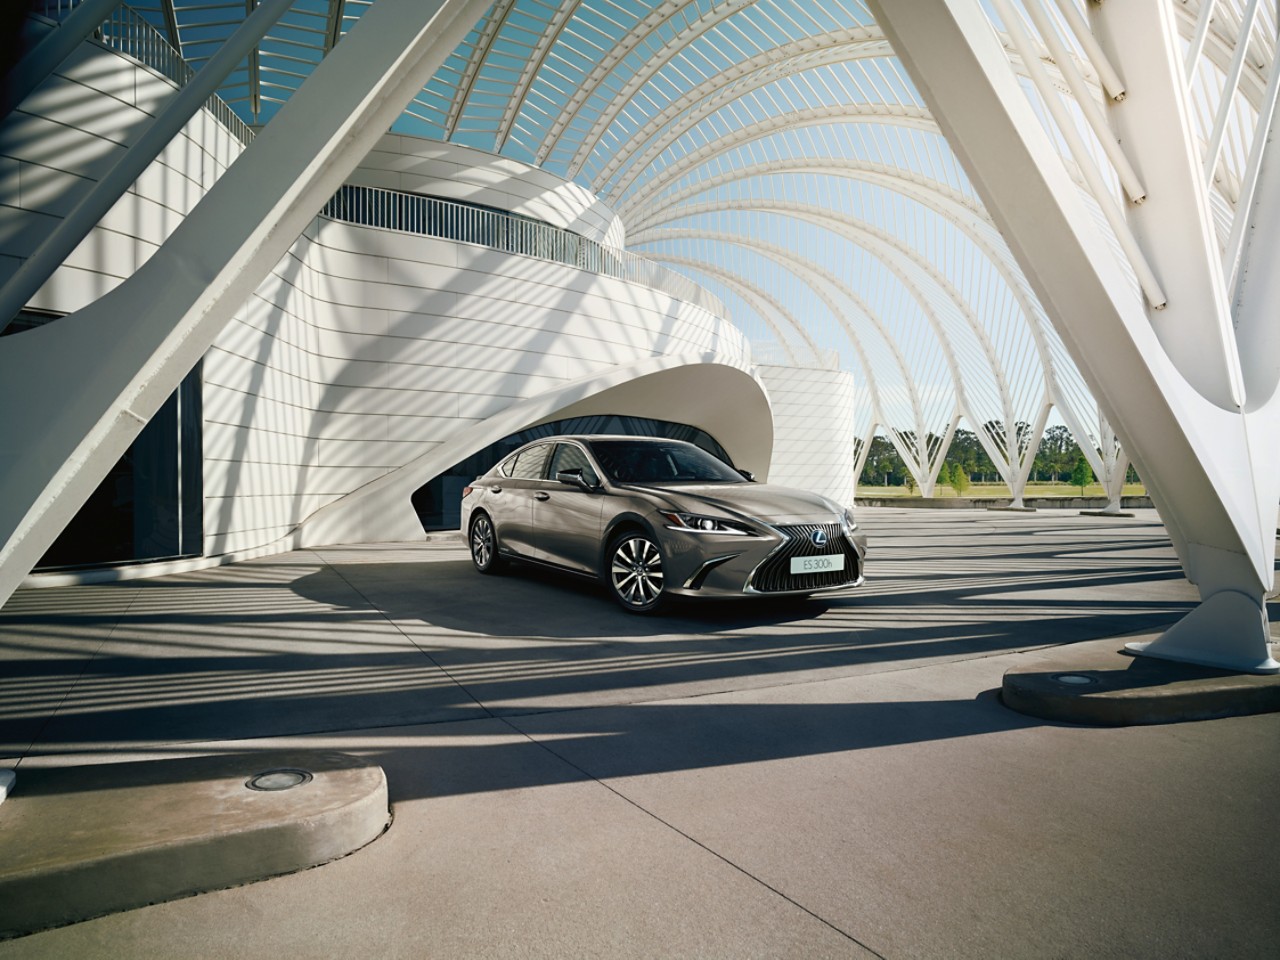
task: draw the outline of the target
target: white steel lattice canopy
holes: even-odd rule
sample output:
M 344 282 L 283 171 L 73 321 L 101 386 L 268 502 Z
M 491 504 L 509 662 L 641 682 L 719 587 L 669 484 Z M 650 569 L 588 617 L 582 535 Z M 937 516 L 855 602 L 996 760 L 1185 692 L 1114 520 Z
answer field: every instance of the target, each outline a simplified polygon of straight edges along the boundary
M 891 438 L 924 493 L 930 494 L 951 432 L 961 419 L 973 429 L 1015 493 L 1019 496 L 1050 404 L 1105 475 L 1103 432 L 1092 398 L 929 113 L 865 5 L 854 0 L 745 0 L 673 2 L 498 0 L 408 107 L 392 129 L 503 153 L 577 180 L 613 204 L 628 228 L 630 249 L 684 272 L 722 298 L 763 357 L 853 371 L 862 392 L 858 405 L 861 448 L 878 428 Z M 375 0 L 297 0 L 219 91 L 246 123 L 264 124 Z M 133 5 L 198 69 L 243 20 L 253 3 L 138 0 Z
M 456 142 L 530 162 L 575 180 L 613 205 L 625 223 L 631 250 L 683 272 L 718 295 L 758 347 L 759 358 L 850 369 L 861 383 L 862 450 L 878 427 L 888 434 L 928 496 L 955 429 L 967 422 L 1019 500 L 1041 432 L 1054 410 L 1078 439 L 1116 502 L 1131 450 L 1205 604 L 1159 642 L 1168 656 L 1245 668 L 1280 669 L 1267 653 L 1265 593 L 1274 585 L 1275 512 L 1280 493 L 1280 337 L 1274 318 L 1276 253 L 1280 251 L 1280 170 L 1266 147 L 1275 137 L 1277 0 L 1169 0 L 1101 6 L 1082 0 L 590 0 L 560 4 L 539 0 L 447 0 L 434 4 L 446 33 L 422 35 L 433 13 L 402 0 L 138 0 L 121 24 L 141 16 L 181 54 L 173 74 L 221 79 L 217 92 L 249 126 L 263 127 L 292 96 L 310 106 L 326 55 L 395 97 L 384 113 L 373 99 L 353 106 L 353 124 L 390 123 L 394 131 Z M 110 0 L 47 0 L 52 13 L 111 11 Z M 1216 649 L 1204 626 L 1224 622 L 1245 640 Z M 413 61 L 362 64 L 402 40 Z M 354 167 L 341 137 L 323 148 Z M 323 176 L 299 185 L 309 204 Z

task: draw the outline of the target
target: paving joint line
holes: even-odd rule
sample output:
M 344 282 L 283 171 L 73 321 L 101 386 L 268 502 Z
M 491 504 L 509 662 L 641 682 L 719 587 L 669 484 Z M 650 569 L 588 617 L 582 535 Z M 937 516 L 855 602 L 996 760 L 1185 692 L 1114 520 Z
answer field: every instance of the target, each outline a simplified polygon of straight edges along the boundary
M 488 706 L 479 699 L 445 667 L 441 664 L 424 649 L 391 618 L 379 605 L 375 603 L 340 571 L 314 550 L 309 551 L 325 568 L 330 570 L 374 610 L 401 636 L 470 699 L 490 718 L 496 717 Z
M 504 717 L 498 717 L 506 726 L 533 745 L 541 749 L 642 813 L 780 898 L 881 960 L 887 960 L 883 955 L 838 926 L 732 860 L 644 806 L 607 782 L 595 776 L 546 744 L 527 733 Z
M 83 679 L 85 673 L 94 662 L 104 646 L 109 643 L 123 620 L 127 617 L 142 594 L 142 590 L 134 587 L 130 598 L 125 608 L 115 619 L 109 631 L 86 659 L 75 679 L 69 686 L 56 706 L 49 712 L 33 735 L 31 740 L 14 765 L 15 770 L 20 769 L 22 764 L 32 753 L 49 724 L 57 717 Z

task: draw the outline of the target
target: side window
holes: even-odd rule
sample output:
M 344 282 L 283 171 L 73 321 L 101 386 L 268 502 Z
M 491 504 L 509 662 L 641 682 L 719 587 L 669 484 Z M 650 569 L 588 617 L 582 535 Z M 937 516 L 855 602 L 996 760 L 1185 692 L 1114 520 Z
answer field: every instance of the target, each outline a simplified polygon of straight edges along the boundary
M 511 475 L 512 479 L 541 479 L 543 475 L 543 468 L 551 451 L 551 444 L 539 444 L 520 454 L 515 460 L 515 464 Z
M 560 471 L 581 469 L 584 479 L 593 486 L 599 482 L 595 471 L 590 464 L 584 451 L 575 444 L 558 444 L 549 475 L 553 480 Z
M 503 462 L 499 467 L 499 471 L 502 476 L 510 478 L 512 476 L 515 464 L 517 458 L 513 456 Z

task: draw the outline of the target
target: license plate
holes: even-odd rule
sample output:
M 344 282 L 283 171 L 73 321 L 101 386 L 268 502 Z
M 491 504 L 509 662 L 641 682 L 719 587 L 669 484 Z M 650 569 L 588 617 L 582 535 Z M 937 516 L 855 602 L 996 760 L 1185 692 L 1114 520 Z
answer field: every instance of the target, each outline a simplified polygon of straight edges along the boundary
M 845 566 L 845 556 L 841 554 L 801 557 L 795 557 L 790 560 L 790 573 L 794 575 L 842 571 Z

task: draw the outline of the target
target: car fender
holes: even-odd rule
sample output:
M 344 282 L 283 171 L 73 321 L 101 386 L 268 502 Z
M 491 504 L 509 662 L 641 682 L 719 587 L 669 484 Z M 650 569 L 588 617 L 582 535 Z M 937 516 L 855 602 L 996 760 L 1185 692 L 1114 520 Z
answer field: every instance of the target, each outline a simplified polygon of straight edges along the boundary
M 656 542 L 662 542 L 651 520 L 643 515 L 632 511 L 626 511 L 613 517 L 603 532 L 600 543 L 600 549 L 597 567 L 603 571 L 607 555 L 608 548 L 617 530 L 624 526 L 638 526 L 644 529 Z

